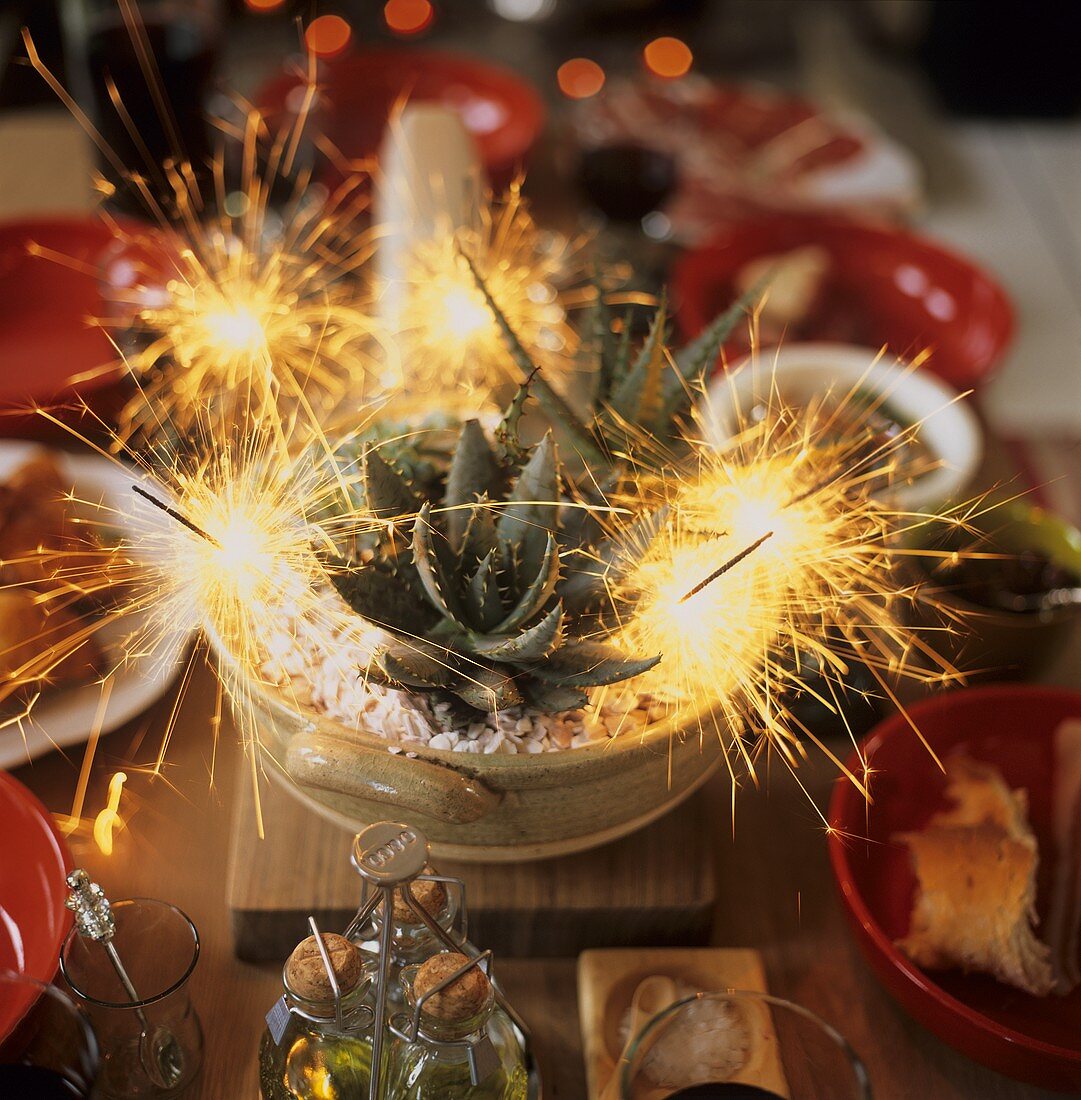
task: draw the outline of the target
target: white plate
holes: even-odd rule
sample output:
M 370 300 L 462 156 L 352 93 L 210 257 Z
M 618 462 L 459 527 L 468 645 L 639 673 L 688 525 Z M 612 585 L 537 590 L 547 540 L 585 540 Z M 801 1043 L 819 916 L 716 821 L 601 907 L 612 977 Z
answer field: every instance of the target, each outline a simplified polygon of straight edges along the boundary
M 111 732 L 146 710 L 164 694 L 177 675 L 194 630 L 186 626 L 162 639 L 154 654 L 121 664 L 109 678 L 109 694 L 103 705 L 103 687 L 97 683 L 67 688 L 46 689 L 39 697 L 29 716 L 0 730 L 0 767 L 12 769 L 54 748 L 72 746 L 87 740 L 96 724 L 103 733 Z M 132 485 L 143 480 L 141 474 L 97 455 L 52 452 L 65 483 L 74 487 L 80 500 L 101 501 L 119 517 L 131 513 Z M 122 640 L 146 621 L 145 612 L 122 617 L 102 629 L 97 638 L 110 655 L 118 659 Z M 39 444 L 0 440 L 0 484 L 30 456 L 43 449 Z M 123 518 L 117 518 L 116 527 L 123 529 Z
M 973 409 L 951 387 L 927 371 L 909 368 L 888 354 L 880 358 L 876 349 L 844 344 L 820 343 L 792 343 L 742 361 L 726 373 L 718 375 L 711 385 L 709 406 L 717 439 L 728 439 L 736 432 L 740 412 L 745 416 L 770 390 L 771 378 L 775 376 L 782 392 L 804 394 L 845 393 L 857 384 L 884 396 L 896 413 L 910 423 L 920 423 L 919 440 L 941 464 L 938 468 L 893 491 L 893 498 L 901 508 L 912 511 L 932 510 L 961 499 L 976 474 L 983 452 L 983 434 Z

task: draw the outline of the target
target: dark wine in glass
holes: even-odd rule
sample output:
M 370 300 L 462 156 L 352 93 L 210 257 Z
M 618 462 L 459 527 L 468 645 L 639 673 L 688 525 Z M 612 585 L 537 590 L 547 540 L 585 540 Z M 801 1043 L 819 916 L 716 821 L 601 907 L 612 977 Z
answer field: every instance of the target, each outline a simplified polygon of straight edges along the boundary
M 669 155 L 643 146 L 631 144 L 613 144 L 585 150 L 581 156 L 578 171 L 579 183 L 587 200 L 610 221 L 622 224 L 639 226 L 643 218 L 661 206 L 671 193 L 677 181 L 676 161 Z
M 79 1100 L 90 1095 L 89 1091 L 85 1091 L 57 1072 L 50 1069 L 29 1065 L 0 1065 L 0 1096 L 12 1100 Z
M 116 190 L 111 204 L 132 214 L 153 214 L 127 173 L 145 177 L 153 197 L 167 208 L 173 203 L 173 192 L 165 178 L 164 165 L 179 160 L 189 160 L 198 179 L 206 179 L 211 147 L 205 108 L 218 56 L 218 27 L 211 11 L 196 3 L 140 5 L 141 27 L 133 34 L 114 11 L 93 11 L 86 17 L 84 42 L 87 92 L 91 99 L 95 126 L 127 172 L 119 174 L 109 158 L 99 155 L 102 172 Z M 153 59 L 147 59 L 144 43 Z

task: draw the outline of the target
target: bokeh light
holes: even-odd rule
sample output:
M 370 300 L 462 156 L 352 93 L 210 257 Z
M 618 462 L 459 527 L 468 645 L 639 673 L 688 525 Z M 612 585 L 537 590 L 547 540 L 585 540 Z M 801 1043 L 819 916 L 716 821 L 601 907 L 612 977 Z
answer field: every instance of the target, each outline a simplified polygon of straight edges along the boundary
M 284 6 L 285 0 L 245 0 L 245 4 L 248 9 L 255 12 L 269 12 L 275 10 Z
M 643 52 L 645 63 L 648 69 L 655 75 L 666 78 L 676 78 L 684 76 L 690 69 L 693 62 L 693 54 L 689 47 L 678 38 L 665 36 L 655 39 L 647 44 Z
M 342 52 L 350 42 L 352 31 L 348 22 L 340 15 L 324 15 L 316 18 L 307 27 L 304 37 L 307 48 L 316 56 L 327 58 L 336 56 Z
M 583 99 L 595 95 L 603 88 L 605 81 L 605 73 L 600 65 L 588 58 L 574 58 L 561 65 L 557 71 L 557 82 L 563 94 L 572 99 Z
M 432 24 L 435 14 L 433 6 L 428 0 L 388 0 L 384 7 L 384 18 L 387 26 L 391 31 L 403 35 L 412 35 L 422 32 Z

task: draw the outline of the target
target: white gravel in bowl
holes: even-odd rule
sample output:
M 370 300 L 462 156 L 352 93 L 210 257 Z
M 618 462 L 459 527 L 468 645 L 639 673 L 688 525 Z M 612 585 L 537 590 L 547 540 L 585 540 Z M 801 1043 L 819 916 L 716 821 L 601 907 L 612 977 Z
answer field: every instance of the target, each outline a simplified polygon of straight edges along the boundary
M 284 615 L 278 630 L 267 640 L 267 657 L 261 671 L 268 681 L 286 690 L 297 703 L 353 728 L 385 738 L 390 752 L 409 752 L 410 746 L 423 745 L 433 749 L 458 752 L 516 754 L 569 750 L 614 737 L 638 734 L 667 715 L 667 706 L 648 695 L 617 687 L 597 692 L 597 700 L 584 708 L 556 713 L 544 713 L 523 705 L 481 716 L 463 728 L 451 727 L 448 704 L 370 682 L 362 669 L 373 642 L 372 629 L 358 619 L 346 626 L 346 616 L 334 615 L 343 625 L 332 633 L 308 620 Z M 339 601 L 336 593 L 328 592 L 327 601 Z

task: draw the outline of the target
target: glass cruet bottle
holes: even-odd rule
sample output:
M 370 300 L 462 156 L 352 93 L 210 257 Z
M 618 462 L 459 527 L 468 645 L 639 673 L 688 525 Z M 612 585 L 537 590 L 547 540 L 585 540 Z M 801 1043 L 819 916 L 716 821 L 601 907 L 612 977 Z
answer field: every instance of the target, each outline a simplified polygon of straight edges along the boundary
M 267 1015 L 267 1027 L 261 1039 L 259 1055 L 261 1096 L 268 1100 L 368 1100 L 372 1060 L 374 1014 L 369 1002 L 372 973 L 359 949 L 344 937 L 328 933 L 321 936 L 327 957 L 325 961 L 314 935 L 300 942 L 283 968 L 284 994 Z M 327 972 L 326 961 L 330 961 L 337 993 Z
M 441 952 L 419 965 L 404 967 L 400 978 L 408 1011 L 395 1017 L 390 1028 L 395 1037 L 390 1056 L 389 1095 L 398 1100 L 525 1100 L 527 1093 L 526 1054 L 508 1015 L 497 1005 L 493 986 L 483 967 L 490 954 L 472 960 L 456 952 Z

